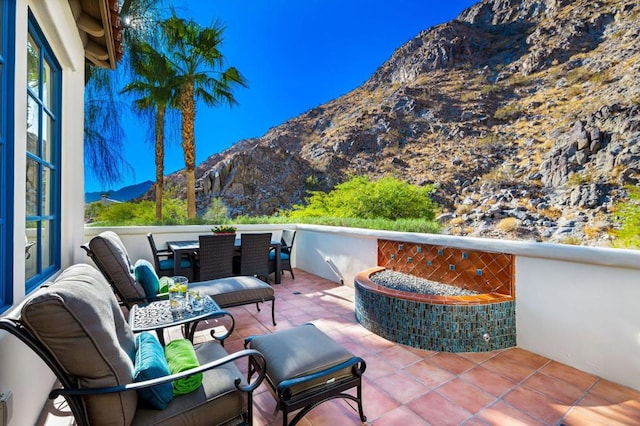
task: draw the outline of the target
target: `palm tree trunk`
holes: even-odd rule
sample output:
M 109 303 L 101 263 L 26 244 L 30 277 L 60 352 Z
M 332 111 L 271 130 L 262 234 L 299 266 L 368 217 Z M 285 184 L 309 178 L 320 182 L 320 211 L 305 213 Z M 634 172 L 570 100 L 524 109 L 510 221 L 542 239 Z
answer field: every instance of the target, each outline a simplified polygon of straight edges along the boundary
M 187 201 L 187 218 L 193 218 L 196 216 L 195 195 L 195 139 L 194 132 L 195 110 L 194 87 L 192 82 L 188 82 L 183 85 L 180 95 L 181 126 L 182 138 L 182 147 L 184 154 Z
M 163 186 L 164 180 L 164 135 L 165 115 L 166 107 L 163 105 L 158 105 L 157 110 L 155 126 L 155 154 L 156 176 L 155 192 L 156 204 L 156 220 L 159 221 L 162 219 Z

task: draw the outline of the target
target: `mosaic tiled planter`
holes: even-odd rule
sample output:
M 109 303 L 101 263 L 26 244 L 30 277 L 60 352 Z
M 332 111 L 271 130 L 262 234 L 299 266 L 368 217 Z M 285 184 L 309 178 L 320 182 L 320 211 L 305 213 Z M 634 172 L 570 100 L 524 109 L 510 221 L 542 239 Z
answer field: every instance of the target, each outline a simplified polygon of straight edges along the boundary
M 376 267 L 357 274 L 355 278 L 355 315 L 360 324 L 371 331 L 391 341 L 422 349 L 445 352 L 483 352 L 516 346 L 515 297 L 512 280 L 513 265 L 511 258 L 504 255 L 482 252 L 462 251 L 458 249 L 381 240 L 379 244 L 379 262 L 391 269 L 413 274 L 441 282 L 487 292 L 476 296 L 433 296 L 390 289 L 373 283 L 368 277 L 386 267 Z

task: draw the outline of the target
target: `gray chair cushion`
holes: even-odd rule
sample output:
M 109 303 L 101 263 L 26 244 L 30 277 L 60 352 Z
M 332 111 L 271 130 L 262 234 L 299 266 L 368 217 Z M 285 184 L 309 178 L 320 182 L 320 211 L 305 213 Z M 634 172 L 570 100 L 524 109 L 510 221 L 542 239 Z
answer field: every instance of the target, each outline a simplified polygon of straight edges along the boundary
M 254 277 L 246 276 L 236 276 L 194 283 L 189 283 L 189 289 L 198 291 L 203 295 L 209 295 L 221 308 L 241 305 L 249 303 L 274 299 L 274 289 L 268 284 L 261 280 Z
M 247 395 L 237 390 L 234 384 L 234 378 L 240 378 L 246 383 L 243 376 L 234 363 L 229 363 L 205 372 L 203 379 L 203 385 L 196 391 L 185 395 L 175 396 L 165 410 L 157 410 L 140 407 L 132 424 L 137 425 L 187 425 L 191 426 L 224 424 L 238 418 L 239 414 L 247 411 Z M 222 358 L 228 354 L 218 342 L 208 342 L 194 346 L 200 365 Z
M 118 290 L 125 300 L 137 300 L 146 297 L 143 287 L 136 281 L 133 275 L 133 268 L 125 247 L 117 234 L 111 231 L 105 231 L 90 240 L 89 247 L 93 254 L 93 259 L 104 274 Z
M 24 324 L 50 351 L 70 376 L 78 377 L 77 387 L 86 388 L 112 386 L 131 383 L 134 366 L 135 348 L 134 337 L 108 284 L 100 272 L 85 263 L 68 267 L 51 286 L 41 289 L 24 304 L 21 315 Z M 137 404 L 137 396 L 135 392 L 90 396 L 84 399 L 91 424 L 129 424 L 133 420 Z

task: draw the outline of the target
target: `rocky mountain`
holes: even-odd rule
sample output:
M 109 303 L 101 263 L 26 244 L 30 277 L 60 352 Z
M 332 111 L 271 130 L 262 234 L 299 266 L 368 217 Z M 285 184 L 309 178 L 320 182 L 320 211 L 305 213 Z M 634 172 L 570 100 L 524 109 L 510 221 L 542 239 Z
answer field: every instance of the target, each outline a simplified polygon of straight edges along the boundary
M 142 196 L 150 190 L 154 183 L 151 181 L 145 181 L 140 183 L 120 188 L 116 190 L 111 189 L 111 190 L 99 192 L 85 192 L 85 203 L 89 203 L 101 200 L 103 193 L 110 199 L 124 202 L 127 201 L 133 200 Z
M 347 94 L 273 128 L 260 138 L 241 141 L 226 151 L 213 155 L 198 166 L 198 210 L 204 213 L 213 197 L 220 197 L 235 214 L 268 215 L 302 201 L 308 189 L 328 190 L 351 174 L 365 174 L 375 178 L 390 174 L 418 185 L 438 184 L 434 199 L 443 207 L 441 218 L 446 233 L 594 245 L 608 245 L 614 204 L 627 196 L 624 186 L 640 183 L 640 4 L 635 0 L 484 0 L 461 13 L 456 20 L 425 30 L 397 50 L 364 85 Z M 180 183 L 183 178 L 178 173 L 167 178 L 169 182 Z

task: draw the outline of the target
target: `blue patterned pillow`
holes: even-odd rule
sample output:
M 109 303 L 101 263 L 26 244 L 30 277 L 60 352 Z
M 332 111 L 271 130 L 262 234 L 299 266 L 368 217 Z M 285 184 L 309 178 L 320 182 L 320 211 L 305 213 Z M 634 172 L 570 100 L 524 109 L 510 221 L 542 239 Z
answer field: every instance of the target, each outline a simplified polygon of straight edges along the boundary
M 155 336 L 148 332 L 142 332 L 136 338 L 136 348 L 135 365 L 133 378 L 134 382 L 139 382 L 170 375 L 169 368 L 165 357 L 163 348 Z M 173 387 L 171 382 L 161 384 L 137 390 L 138 396 L 145 401 L 152 407 L 158 409 L 165 409 L 173 397 Z
M 141 259 L 136 262 L 134 269 L 134 274 L 136 281 L 140 283 L 144 290 L 147 298 L 152 299 L 159 293 L 159 279 L 152 264 L 148 261 L 144 259 Z

